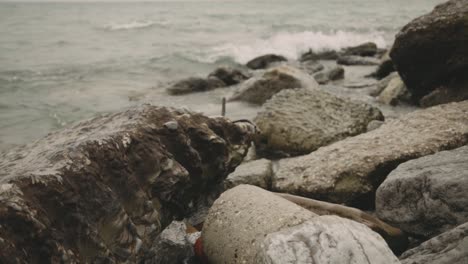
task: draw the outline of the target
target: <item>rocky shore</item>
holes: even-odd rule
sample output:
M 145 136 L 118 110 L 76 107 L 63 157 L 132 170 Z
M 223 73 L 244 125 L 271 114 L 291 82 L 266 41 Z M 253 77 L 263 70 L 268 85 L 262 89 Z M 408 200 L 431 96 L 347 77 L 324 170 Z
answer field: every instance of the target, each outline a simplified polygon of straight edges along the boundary
M 174 97 L 224 88 L 227 103 L 244 102 L 259 109 L 254 119 L 231 120 L 223 116 L 208 116 L 188 110 L 145 105 L 83 121 L 30 144 L 0 154 L 0 263 L 279 263 L 447 263 L 468 263 L 468 41 L 468 0 L 451 0 L 436 7 L 432 12 L 410 22 L 398 34 L 392 47 L 384 51 L 371 42 L 337 51 L 306 51 L 294 61 L 279 54 L 265 54 L 241 66 L 218 68 L 205 77 L 190 77 L 171 84 L 166 91 Z M 348 73 L 360 76 L 350 81 Z

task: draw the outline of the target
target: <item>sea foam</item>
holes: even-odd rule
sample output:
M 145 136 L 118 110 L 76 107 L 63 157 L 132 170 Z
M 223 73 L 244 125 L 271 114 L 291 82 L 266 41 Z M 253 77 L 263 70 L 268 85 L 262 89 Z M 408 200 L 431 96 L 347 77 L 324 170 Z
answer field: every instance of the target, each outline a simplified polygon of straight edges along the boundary
M 124 30 L 128 30 L 146 28 L 159 24 L 163 25 L 166 23 L 147 20 L 134 20 L 134 21 L 123 23 L 110 23 L 104 26 L 104 29 L 112 31 Z

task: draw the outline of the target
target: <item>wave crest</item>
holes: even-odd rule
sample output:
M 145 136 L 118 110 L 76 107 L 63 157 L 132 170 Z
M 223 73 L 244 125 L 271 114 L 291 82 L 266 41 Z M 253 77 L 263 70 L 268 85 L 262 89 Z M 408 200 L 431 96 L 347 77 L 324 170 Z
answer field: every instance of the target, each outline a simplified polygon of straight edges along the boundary
M 142 20 L 144 21 L 139 20 L 135 20 L 130 22 L 124 23 L 111 23 L 105 26 L 104 25 L 104 29 L 112 31 L 127 30 L 138 29 L 147 28 L 155 25 L 158 24 L 157 22 L 148 20 Z

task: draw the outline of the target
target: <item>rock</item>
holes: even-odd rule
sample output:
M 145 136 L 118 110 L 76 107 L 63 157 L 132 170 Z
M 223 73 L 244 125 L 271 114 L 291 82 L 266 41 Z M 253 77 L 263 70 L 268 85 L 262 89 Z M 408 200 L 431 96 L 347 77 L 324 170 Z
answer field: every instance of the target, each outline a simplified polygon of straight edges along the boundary
M 288 66 L 279 66 L 269 70 L 259 77 L 252 78 L 244 82 L 229 100 L 232 101 L 240 100 L 255 104 L 262 104 L 269 99 L 275 94 L 284 89 L 303 88 L 311 89 L 319 87 L 317 83 L 312 77 L 298 69 Z
M 266 235 L 280 230 L 284 228 L 298 225 L 317 216 L 317 215 L 272 193 L 257 187 L 246 185 L 240 185 L 223 193 L 213 205 L 204 224 L 202 238 L 204 251 L 210 263 L 257 263 L 252 261 L 254 260 Z
M 186 231 L 187 228 L 185 222 L 174 221 L 167 227 L 162 232 L 155 240 L 154 245 L 151 250 L 151 255 L 146 257 L 145 263 L 157 264 L 176 263 L 183 263 L 193 257 L 194 257 L 193 244 L 189 241 L 189 237 Z
M 383 116 L 379 110 L 365 103 L 355 102 L 335 96 L 320 90 L 294 89 L 296 90 L 284 90 L 265 103 L 262 109 L 254 120 L 261 133 L 265 138 L 268 149 L 275 150 L 280 150 L 293 155 L 309 153 L 323 146 L 366 131 L 367 124 L 373 120 L 383 120 Z
M 229 174 L 225 181 L 224 185 L 226 189 L 232 188 L 238 185 L 245 184 L 253 185 L 258 186 L 264 189 L 269 189 L 271 184 L 272 167 L 271 161 L 266 159 L 260 159 L 241 164 L 237 167 L 233 173 Z
M 403 163 L 390 173 L 377 191 L 376 204 L 377 213 L 380 218 L 410 233 L 425 237 L 432 237 L 468 221 L 468 179 L 468 145 L 454 150 L 441 152 Z
M 390 73 L 395 72 L 395 68 L 389 54 L 390 54 L 390 50 L 388 50 L 383 56 L 380 60 L 380 63 L 375 71 L 369 75 L 369 77 L 373 77 L 379 80 L 383 79 L 384 78 L 390 74 Z
M 355 221 L 365 225 L 382 236 L 395 254 L 400 254 L 407 249 L 408 243 L 408 236 L 400 230 L 389 225 L 375 217 L 358 209 L 337 204 L 329 203 L 288 194 L 276 193 L 277 195 L 294 203 L 318 215 L 335 215 Z
M 390 55 L 403 80 L 412 94 L 415 100 L 418 100 L 440 86 L 447 86 L 449 89 L 452 84 L 464 84 L 463 89 L 468 90 L 468 79 L 466 74 L 468 67 L 468 47 L 467 43 L 468 33 L 468 0 L 450 0 L 435 7 L 432 12 L 415 19 L 402 28 L 402 29 L 397 35 Z
M 333 50 L 326 50 L 318 52 L 314 52 L 311 48 L 309 51 L 301 55 L 300 59 L 298 59 L 302 62 L 308 61 L 327 60 L 336 60 L 339 56 L 337 51 Z
M 320 148 L 308 155 L 280 160 L 277 167 L 273 172 L 272 189 L 276 191 L 297 194 L 311 198 L 339 203 L 343 203 L 360 208 L 373 208 L 375 191 L 378 186 L 393 169 L 403 162 L 432 154 L 439 151 L 457 148 L 468 143 L 468 101 L 448 104 L 412 112 L 397 119 L 388 120 L 378 129 L 354 137 L 350 137 L 325 147 Z
M 419 100 L 419 105 L 423 107 L 428 107 L 440 104 L 443 104 L 451 102 L 457 102 L 465 100 L 468 100 L 468 89 L 465 89 L 464 85 L 453 85 L 449 87 L 443 86 L 437 88 L 426 95 Z
M 371 90 L 369 94 L 370 95 L 376 97 L 380 95 L 383 90 L 387 87 L 391 80 L 397 77 L 401 79 L 398 74 L 397 72 L 394 72 L 377 82 L 375 89 Z
M 464 263 L 468 263 L 468 223 L 465 223 L 423 243 L 417 247 L 405 252 L 400 258 L 402 264 L 421 264 L 432 263 L 443 264 Z
M 19 263 L 29 263 L 30 259 L 41 263 L 54 263 L 64 259 L 66 263 L 93 263 L 97 262 L 118 263 L 139 263 L 145 261 L 145 256 L 150 255 L 154 240 L 172 220 L 189 214 L 197 201 L 210 193 L 242 160 L 244 153 L 250 145 L 251 134 L 224 118 L 210 118 L 191 112 L 147 105 L 143 105 L 119 113 L 103 115 L 50 134 L 43 139 L 0 155 L 0 242 L 2 246 L 0 252 L 0 263 L 10 263 L 12 259 Z M 177 121 L 178 129 L 174 131 L 163 125 L 170 121 Z
M 372 120 L 372 121 L 368 123 L 367 128 L 367 132 L 374 130 L 378 128 L 384 124 L 384 121 L 376 120 Z
M 283 229 L 279 231 L 268 235 L 262 243 L 262 250 L 254 263 L 269 263 L 273 264 L 294 263 L 350 263 L 357 264 L 366 263 L 370 264 L 377 263 L 399 263 L 398 259 L 391 251 L 381 237 L 362 224 L 349 220 L 335 216 L 320 216 L 297 226 Z
M 375 58 L 371 57 L 364 57 L 352 55 L 347 55 L 349 56 L 343 55 L 345 56 L 340 56 L 337 60 L 337 64 L 346 65 L 379 65 L 379 60 Z
M 324 65 L 316 61 L 308 60 L 303 62 L 302 62 L 299 67 L 299 69 L 300 69 L 307 73 L 311 75 L 324 69 Z
M 376 44 L 372 42 L 367 42 L 357 46 L 351 47 L 349 47 L 343 50 L 343 54 L 347 56 L 353 56 L 351 55 L 360 56 L 375 56 L 378 50 Z
M 320 72 L 316 73 L 314 76 L 315 80 L 320 84 L 325 84 L 331 81 L 342 79 L 344 78 L 344 73 L 345 75 L 344 68 L 340 66 L 339 66 Z
M 286 61 L 288 60 L 284 57 L 279 55 L 272 54 L 268 54 L 266 55 L 260 56 L 249 61 L 246 65 L 248 68 L 256 70 L 259 69 L 263 69 L 267 68 L 270 64 L 278 62 Z
M 190 77 L 177 82 L 171 86 L 167 88 L 167 92 L 172 95 L 180 95 L 195 92 L 207 91 L 226 86 L 224 82 L 219 79 L 215 77 L 204 78 L 194 77 Z
M 226 67 L 222 67 L 218 68 L 208 75 L 208 77 L 215 77 L 220 80 L 222 81 L 228 86 L 237 84 L 251 77 L 248 73 L 245 73 L 237 69 Z
M 386 88 L 382 91 L 378 97 L 378 101 L 381 103 L 389 105 L 393 105 L 393 106 L 404 103 L 410 103 L 411 101 L 411 95 L 403 82 L 400 77 L 396 77 L 392 79 L 391 79 Z

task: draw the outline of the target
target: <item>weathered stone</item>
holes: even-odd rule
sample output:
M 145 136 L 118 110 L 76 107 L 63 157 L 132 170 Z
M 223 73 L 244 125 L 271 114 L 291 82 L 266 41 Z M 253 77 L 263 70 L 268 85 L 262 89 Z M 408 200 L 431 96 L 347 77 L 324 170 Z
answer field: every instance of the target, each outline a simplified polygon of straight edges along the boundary
M 378 81 L 375 87 L 375 88 L 370 91 L 369 95 L 376 97 L 380 95 L 383 90 L 387 87 L 391 80 L 397 77 L 400 78 L 397 72 L 393 72 L 384 78 Z
M 409 91 L 407 89 L 401 78 L 397 76 L 392 79 L 391 79 L 386 88 L 382 91 L 378 97 L 378 101 L 384 104 L 391 105 L 395 106 L 396 105 L 404 103 L 409 103 L 411 100 L 411 95 Z
M 324 69 L 324 68 L 323 64 L 319 63 L 320 62 L 309 60 L 303 62 L 299 65 L 299 69 L 300 69 L 309 74 L 312 75 Z
M 263 110 L 260 111 L 254 121 L 266 140 L 267 147 L 272 150 L 279 150 L 295 155 L 309 153 L 320 147 L 331 143 L 366 131 L 367 124 L 373 120 L 382 120 L 383 116 L 379 110 L 365 103 L 350 101 L 330 94 L 320 90 L 294 89 L 296 90 L 284 90 L 276 95 L 263 106 Z
M 374 130 L 378 128 L 384 124 L 384 121 L 376 120 L 372 120 L 372 121 L 368 123 L 367 128 L 367 130 L 368 132 Z
M 423 243 L 417 247 L 405 252 L 400 258 L 402 264 L 425 264 L 430 263 L 445 264 L 464 263 L 468 263 L 468 223 L 465 223 Z
M 326 50 L 318 52 L 314 52 L 311 48 L 309 51 L 301 55 L 300 59 L 298 59 L 302 62 L 308 61 L 327 60 L 336 60 L 338 57 L 339 56 L 337 51 L 333 50 Z
M 320 84 L 325 84 L 331 81 L 342 79 L 344 78 L 344 76 L 345 72 L 343 67 L 339 66 L 326 70 L 315 74 L 314 73 L 314 77 L 316 81 Z
M 455 83 L 464 83 L 463 89 L 468 90 L 468 80 L 467 76 L 468 66 L 468 0 L 450 0 L 435 7 L 432 12 L 415 19 L 402 28 L 402 30 L 397 34 L 395 42 L 391 51 L 391 56 L 394 63 L 403 80 L 413 95 L 414 99 L 418 100 L 440 86 L 445 86 L 449 87 Z
M 428 107 L 440 104 L 443 104 L 451 102 L 457 102 L 465 100 L 468 100 L 468 89 L 464 86 L 468 86 L 468 82 L 465 84 L 452 85 L 449 87 L 443 86 L 439 87 L 432 91 L 428 94 L 421 98 L 418 104 L 423 107 Z
M 266 55 L 260 56 L 249 61 L 246 65 L 248 68 L 256 70 L 259 69 L 264 69 L 266 68 L 273 63 L 285 61 L 287 61 L 288 60 L 284 57 L 279 55 L 272 54 L 268 54 Z
M 218 68 L 208 75 L 208 77 L 215 77 L 220 80 L 222 81 L 228 86 L 237 84 L 251 77 L 249 74 L 237 69 L 226 67 L 221 67 L 219 68 Z
M 345 48 L 343 51 L 343 54 L 347 56 L 351 55 L 362 56 L 372 56 L 376 55 L 377 51 L 377 46 L 375 43 L 371 42 L 367 42 L 357 46 Z
M 374 203 L 373 197 L 376 189 L 389 173 L 401 163 L 413 159 L 432 154 L 439 151 L 456 148 L 468 144 L 468 101 L 447 104 L 413 112 L 396 119 L 388 121 L 378 129 L 354 137 L 348 138 L 317 150 L 309 155 L 280 160 L 278 165 L 278 169 L 274 170 L 272 189 L 276 191 L 297 194 L 321 200 L 326 200 L 337 203 L 351 204 L 360 208 L 371 207 Z
M 215 77 L 203 78 L 194 77 L 190 77 L 177 82 L 171 86 L 166 89 L 169 94 L 174 95 L 180 95 L 195 92 L 207 91 L 226 86 L 224 82 L 219 79 Z
M 260 247 L 266 235 L 280 230 L 286 227 L 298 225 L 317 216 L 317 215 L 272 193 L 257 187 L 246 185 L 240 185 L 223 193 L 216 201 L 211 209 L 203 227 L 202 238 L 205 253 L 211 263 L 257 263 L 253 261 L 260 250 Z
M 289 194 L 280 193 L 276 193 L 277 195 L 290 201 L 318 215 L 334 215 L 353 220 L 365 225 L 382 236 L 395 254 L 400 254 L 407 249 L 408 243 L 408 238 L 406 234 L 399 229 L 391 226 L 382 221 L 376 217 L 373 216 L 358 209 L 337 204 L 329 203 Z
M 385 242 L 379 235 L 360 223 L 335 216 L 320 216 L 297 226 L 283 229 L 275 233 L 269 234 L 262 243 L 262 250 L 254 263 L 282 264 L 287 263 L 344 263 L 357 264 L 366 263 L 370 264 L 377 263 L 399 263 L 397 258 L 388 247 Z
M 346 65 L 379 65 L 379 60 L 375 58 L 371 57 L 364 57 L 352 55 L 346 56 L 345 54 L 344 56 L 340 56 L 337 60 L 337 64 Z
M 238 185 L 243 184 L 247 184 L 257 186 L 266 189 L 270 189 L 271 181 L 272 169 L 272 165 L 270 160 L 264 159 L 260 159 L 241 164 L 237 167 L 233 173 L 229 174 L 224 183 L 226 189 L 232 188 Z
M 389 55 L 390 54 L 390 50 L 388 50 L 383 56 L 380 60 L 380 63 L 375 71 L 368 76 L 373 77 L 374 77 L 380 80 L 386 77 L 387 76 L 391 73 L 395 71 L 395 68 L 391 59 Z
M 269 99 L 275 94 L 284 89 L 305 88 L 314 88 L 318 87 L 317 82 L 309 75 L 298 69 L 288 66 L 278 66 L 267 71 L 259 77 L 255 77 L 248 80 L 243 83 L 230 99 L 231 101 L 240 100 L 255 104 L 262 104 Z
M 468 145 L 454 150 L 441 152 L 403 163 L 390 173 L 387 178 L 377 190 L 376 203 L 377 214 L 382 219 L 397 226 L 410 233 L 426 237 L 432 237 L 468 221 Z
M 220 183 L 242 160 L 243 155 L 250 144 L 250 134 L 224 118 L 209 118 L 200 114 L 149 105 L 143 105 L 120 113 L 104 115 L 52 133 L 43 139 L 0 155 L 0 240 L 4 245 L 0 251 L 0 263 L 9 263 L 13 259 L 20 263 L 55 263 L 65 259 L 67 263 L 120 262 L 138 263 L 145 260 L 145 256 L 150 253 L 155 237 L 176 217 L 183 217 L 190 212 L 194 201 L 209 193 L 216 183 Z M 177 121 L 178 129 L 172 130 L 163 125 L 169 121 Z

